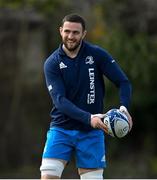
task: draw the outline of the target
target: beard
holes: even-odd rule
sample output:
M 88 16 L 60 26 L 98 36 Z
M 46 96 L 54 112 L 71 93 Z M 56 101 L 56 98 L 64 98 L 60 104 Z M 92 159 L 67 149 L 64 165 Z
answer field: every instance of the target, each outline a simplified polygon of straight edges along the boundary
M 64 40 L 62 41 L 67 50 L 71 52 L 76 50 L 80 45 L 81 44 L 81 40 L 72 42 L 73 43 L 70 43 L 66 40 Z

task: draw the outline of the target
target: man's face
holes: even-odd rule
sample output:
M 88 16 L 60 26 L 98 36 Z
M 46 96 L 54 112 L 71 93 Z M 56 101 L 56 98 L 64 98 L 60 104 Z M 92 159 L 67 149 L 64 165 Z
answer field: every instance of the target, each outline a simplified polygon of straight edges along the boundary
M 86 31 L 83 31 L 82 25 L 79 23 L 71 22 L 68 21 L 64 22 L 64 23 L 62 27 L 60 27 L 60 34 L 62 38 L 62 41 L 65 47 L 70 51 L 75 51 L 79 46 L 81 42 L 85 36 L 86 35 Z

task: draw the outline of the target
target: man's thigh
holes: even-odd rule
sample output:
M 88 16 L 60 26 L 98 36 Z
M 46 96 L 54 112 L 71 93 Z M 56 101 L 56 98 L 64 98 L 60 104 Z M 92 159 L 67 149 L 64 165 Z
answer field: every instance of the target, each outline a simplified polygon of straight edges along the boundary
M 79 134 L 78 141 L 76 149 L 76 159 L 77 167 L 83 169 L 100 169 L 105 167 L 106 166 L 105 151 L 105 144 L 104 135 L 103 131 L 99 130 L 94 130 L 87 133 L 88 132 L 82 132 Z
M 47 133 L 47 137 L 43 154 L 42 158 L 51 158 L 58 159 L 62 160 L 69 161 L 71 157 L 71 155 L 74 149 L 72 145 L 72 141 L 71 138 L 68 137 L 68 135 L 59 129 L 57 128 L 51 128 Z

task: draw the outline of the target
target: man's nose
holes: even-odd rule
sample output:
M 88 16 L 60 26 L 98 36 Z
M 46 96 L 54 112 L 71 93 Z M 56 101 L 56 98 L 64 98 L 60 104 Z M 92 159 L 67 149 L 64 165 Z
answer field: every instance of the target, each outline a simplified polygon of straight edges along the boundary
M 74 37 L 73 33 L 71 33 L 73 32 L 69 33 L 68 38 L 71 39 Z

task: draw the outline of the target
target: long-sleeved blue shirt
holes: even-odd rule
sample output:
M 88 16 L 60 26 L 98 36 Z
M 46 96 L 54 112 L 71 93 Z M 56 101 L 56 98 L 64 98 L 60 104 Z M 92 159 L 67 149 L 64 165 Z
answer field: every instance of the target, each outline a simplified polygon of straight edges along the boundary
M 66 55 L 62 48 L 61 44 L 58 49 L 51 54 L 45 62 L 44 67 L 44 71 L 48 90 L 53 101 L 53 108 L 50 114 L 51 116 L 51 122 L 50 126 L 62 127 L 62 128 L 66 129 L 87 130 L 91 130 L 92 128 L 90 124 L 91 114 L 103 113 L 103 105 L 105 93 L 105 86 L 103 76 L 105 76 L 111 81 L 119 88 L 120 104 L 128 108 L 131 96 L 131 86 L 129 81 L 127 77 L 116 62 L 107 51 L 103 49 L 98 46 L 83 41 L 80 49 L 78 54 L 75 58 L 71 58 Z

